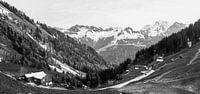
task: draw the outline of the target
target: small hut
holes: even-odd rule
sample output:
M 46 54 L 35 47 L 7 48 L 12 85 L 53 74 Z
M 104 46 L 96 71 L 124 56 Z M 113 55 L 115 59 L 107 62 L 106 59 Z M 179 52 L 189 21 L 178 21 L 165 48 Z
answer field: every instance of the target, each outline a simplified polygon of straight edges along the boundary
M 46 74 L 46 73 L 42 71 L 40 72 L 31 73 L 20 76 L 20 78 L 18 79 L 22 80 L 26 80 L 27 82 L 31 82 L 36 84 L 39 85 L 51 86 L 53 84 L 52 81 L 52 77 L 48 74 Z
M 189 49 L 192 45 L 192 43 L 189 39 L 188 37 L 187 42 Z

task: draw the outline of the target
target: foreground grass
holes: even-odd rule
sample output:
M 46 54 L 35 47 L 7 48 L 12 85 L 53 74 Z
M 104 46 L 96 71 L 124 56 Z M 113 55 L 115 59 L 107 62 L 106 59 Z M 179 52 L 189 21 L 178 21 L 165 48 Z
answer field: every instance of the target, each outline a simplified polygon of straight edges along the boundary
M 165 57 L 165 61 L 161 63 L 158 64 L 160 65 L 153 68 L 154 69 L 157 71 L 153 73 L 153 74 L 138 82 L 135 82 L 126 86 L 126 87 L 121 88 L 119 91 L 132 94 L 200 94 L 200 56 L 198 56 L 189 66 L 188 64 L 194 57 L 200 47 L 200 43 L 198 43 L 196 44 L 190 48 L 187 48 L 179 52 L 174 54 L 167 57 Z M 170 61 L 173 57 L 174 61 L 172 62 Z M 179 57 L 182 56 L 181 58 Z M 157 62 L 152 62 L 155 63 Z

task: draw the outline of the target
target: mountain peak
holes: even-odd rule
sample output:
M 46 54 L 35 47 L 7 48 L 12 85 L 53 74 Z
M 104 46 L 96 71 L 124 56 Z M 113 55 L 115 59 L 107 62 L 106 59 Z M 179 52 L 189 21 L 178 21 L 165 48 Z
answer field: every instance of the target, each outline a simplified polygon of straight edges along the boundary
M 120 35 L 124 34 L 128 36 L 136 35 L 137 34 L 141 33 L 146 36 L 150 37 L 165 36 L 166 36 L 166 33 L 170 27 L 177 27 L 183 29 L 180 27 L 186 27 L 182 24 L 177 22 L 172 23 L 172 22 L 162 20 L 158 20 L 152 25 L 148 25 L 144 26 L 141 30 L 137 31 L 135 31 L 130 27 L 120 28 L 122 27 L 113 27 L 105 29 L 104 29 L 100 27 L 91 26 L 81 25 L 75 25 L 68 29 L 68 33 L 67 31 L 66 34 L 73 34 L 72 37 L 81 38 L 88 37 L 95 40 L 96 42 L 99 39 L 106 37 L 115 36 L 116 34 Z M 171 31 L 176 30 L 180 30 L 178 29 L 174 29 Z
M 155 22 L 155 25 L 159 25 L 168 24 L 170 22 L 168 21 L 163 20 L 159 20 Z
M 87 29 L 91 31 L 98 32 L 104 30 L 100 27 L 91 26 L 83 25 L 77 25 L 79 24 L 75 25 L 68 29 L 69 31 L 73 31 L 77 32 L 81 30 L 78 29 Z
M 168 29 L 169 27 L 173 25 L 173 23 L 171 22 L 160 20 L 158 21 L 157 21 L 152 25 L 147 25 L 142 28 L 141 31 L 147 33 L 148 36 L 152 37 L 161 36 L 165 36 L 165 34 L 164 34 Z

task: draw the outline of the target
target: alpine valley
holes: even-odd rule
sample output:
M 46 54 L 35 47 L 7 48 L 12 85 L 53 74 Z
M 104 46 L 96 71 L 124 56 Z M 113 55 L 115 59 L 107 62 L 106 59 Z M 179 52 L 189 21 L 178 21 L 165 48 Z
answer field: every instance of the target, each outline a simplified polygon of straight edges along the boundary
M 198 20 L 192 24 L 189 25 L 178 22 L 158 21 L 151 25 L 147 25 L 139 30 L 135 30 L 131 27 L 122 28 L 118 27 L 104 28 L 92 26 L 80 25 L 76 25 L 66 29 L 48 26 L 47 24 L 36 21 L 28 16 L 23 12 L 5 2 L 0 0 L 0 94 L 200 94 L 200 20 Z
M 159 20 L 161 21 L 157 21 L 152 25 L 147 25 L 142 28 L 143 29 L 138 30 L 134 30 L 130 27 L 123 28 L 117 27 L 113 27 L 104 29 L 100 27 L 81 25 L 75 25 L 69 28 L 70 29 L 54 28 L 56 29 L 75 39 L 80 42 L 89 46 L 93 48 L 108 62 L 113 65 L 118 65 L 126 59 L 129 58 L 134 59 L 135 55 L 136 52 L 144 48 L 148 48 L 151 45 L 156 43 L 163 38 L 179 31 L 184 28 L 188 25 L 182 23 L 176 22 L 171 22 L 165 21 Z

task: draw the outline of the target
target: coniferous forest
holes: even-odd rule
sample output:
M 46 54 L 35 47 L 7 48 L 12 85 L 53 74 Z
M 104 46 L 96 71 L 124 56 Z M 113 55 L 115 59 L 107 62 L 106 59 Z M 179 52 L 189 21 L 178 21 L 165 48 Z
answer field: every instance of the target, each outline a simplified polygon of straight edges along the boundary
M 69 89 L 85 89 L 85 86 L 89 88 L 95 88 L 108 85 L 115 85 L 117 81 L 124 80 L 127 74 L 133 77 L 142 75 L 148 77 L 147 73 L 155 69 L 151 69 L 149 65 L 155 60 L 155 56 L 159 55 L 164 57 L 175 54 L 180 51 L 189 47 L 187 42 L 191 42 L 193 45 L 200 41 L 200 20 L 199 20 L 193 24 L 191 24 L 186 28 L 178 32 L 164 38 L 157 43 L 153 45 L 148 48 L 145 48 L 137 52 L 134 59 L 126 59 L 118 65 L 115 66 L 104 60 L 104 58 L 99 55 L 96 50 L 89 46 L 85 44 L 83 44 L 79 41 L 75 39 L 70 37 L 64 33 L 43 23 L 37 22 L 27 16 L 21 11 L 5 2 L 1 1 L 0 0 L 0 4 L 14 14 L 10 16 L 16 15 L 15 19 L 11 19 L 5 14 L 0 14 L 0 43 L 4 46 L 0 46 L 3 49 L 10 50 L 11 55 L 6 55 L 2 64 L 2 66 L 4 62 L 6 64 L 9 62 L 12 66 L 12 64 L 21 68 L 34 69 L 38 71 L 44 71 L 52 75 L 50 77 L 55 86 L 63 87 Z M 63 63 L 68 67 L 63 71 L 62 65 Z M 71 70 L 77 73 L 73 74 L 68 70 Z M 133 70 L 138 72 L 138 74 L 134 74 Z M 58 71 L 62 68 L 61 72 Z M 143 67 L 140 69 L 141 65 Z M 141 79 L 135 81 L 143 80 Z M 21 75 L 20 73 L 17 74 Z M 5 46 L 3 44 L 7 45 Z M 133 74 L 130 73 L 133 72 Z
M 21 56 L 17 58 L 16 57 L 17 55 L 9 60 L 13 61 L 16 64 L 27 67 L 35 68 L 41 70 L 46 70 L 50 71 L 48 64 L 47 58 L 49 57 L 49 53 L 39 48 L 38 49 L 38 44 L 37 44 L 32 40 L 17 32 L 2 20 L 0 25 L 1 29 L 1 31 L 6 31 L 1 33 L 2 36 L 6 36 L 8 37 L 5 37 L 12 41 L 8 44 L 10 44 L 10 47 L 17 51 L 15 52 L 21 54 Z M 86 78 L 87 79 L 82 79 L 74 77 L 71 77 L 71 75 L 67 74 L 69 76 L 64 75 L 64 77 L 61 73 L 61 75 L 57 74 L 56 74 L 55 78 L 53 75 L 53 82 L 58 83 L 62 83 L 66 81 L 72 83 L 73 86 L 76 86 L 78 84 L 82 84 L 82 83 L 90 87 L 95 87 L 99 85 L 100 84 L 104 84 L 109 80 L 113 80 L 120 79 L 120 75 L 128 69 L 128 65 L 130 64 L 132 60 L 131 59 L 127 59 L 118 66 L 114 67 L 115 68 L 106 69 L 101 71 L 93 70 L 87 67 L 84 67 L 80 70 L 87 73 Z M 5 2 L 1 1 L 0 2 L 0 3 L 16 15 L 22 19 L 26 20 L 30 23 L 34 25 L 36 24 L 33 19 L 29 18 L 26 14 L 14 7 Z M 59 36 L 66 37 L 56 30 L 48 27 L 47 25 L 39 22 L 36 23 L 38 24 L 50 34 L 52 35 L 56 35 L 58 33 Z M 59 41 L 57 40 L 52 40 L 49 37 L 49 41 L 53 43 L 55 47 L 53 48 L 57 51 L 62 50 L 68 50 L 64 45 L 60 46 L 62 42 L 60 41 L 67 41 L 60 39 Z M 33 32 L 33 36 L 38 40 L 43 40 L 41 34 L 41 30 L 38 28 L 35 29 L 30 31 Z M 72 38 L 68 38 L 68 36 L 65 36 L 69 39 L 68 41 L 73 42 L 78 48 L 80 44 L 76 44 L 74 40 Z M 78 69 L 81 66 L 76 66 L 72 63 L 71 66 Z M 95 50 L 88 47 L 87 46 L 87 50 L 93 51 Z M 58 78 L 57 76 L 59 75 L 60 79 L 56 79 Z M 62 60 L 67 62 L 67 60 Z M 56 70 L 52 70 L 55 71 L 56 73 Z M 26 26 L 23 27 L 26 28 Z M 9 18 L 4 18 L 7 19 Z M 64 79 L 65 81 L 62 80 Z
M 167 56 L 177 52 L 180 51 L 188 46 L 187 42 L 190 41 L 192 42 L 192 45 L 200 41 L 200 20 L 199 20 L 193 24 L 190 24 L 189 27 L 186 28 L 181 30 L 180 32 L 172 34 L 173 35 L 164 38 L 160 41 L 154 45 L 153 45 L 148 48 L 143 49 L 137 52 L 134 60 L 133 64 L 146 65 L 147 65 L 153 61 L 153 59 L 154 55 L 159 54 L 157 55 L 162 55 Z

